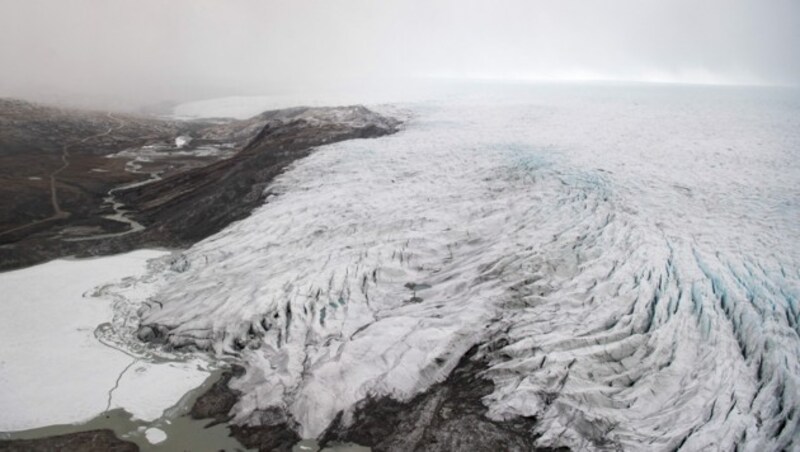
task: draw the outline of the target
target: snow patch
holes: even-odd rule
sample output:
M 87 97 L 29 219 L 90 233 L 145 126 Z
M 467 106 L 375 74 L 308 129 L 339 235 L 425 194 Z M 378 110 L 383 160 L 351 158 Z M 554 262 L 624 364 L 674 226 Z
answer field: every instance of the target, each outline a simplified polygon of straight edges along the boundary
M 182 148 L 188 144 L 192 141 L 191 137 L 187 136 L 180 136 L 176 138 L 175 139 L 175 147 L 179 149 Z
M 144 432 L 147 440 L 152 444 L 159 444 L 167 439 L 167 435 L 164 431 L 157 428 L 149 428 Z

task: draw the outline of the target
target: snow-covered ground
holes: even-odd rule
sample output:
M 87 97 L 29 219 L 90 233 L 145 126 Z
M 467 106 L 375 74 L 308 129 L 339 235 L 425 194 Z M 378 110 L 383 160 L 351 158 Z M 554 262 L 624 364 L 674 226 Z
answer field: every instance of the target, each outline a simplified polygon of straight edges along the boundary
M 731 450 L 736 443 L 750 451 L 800 448 L 800 308 L 800 96 L 792 90 L 650 86 L 488 87 L 459 99 L 404 105 L 414 115 L 401 133 L 379 139 L 350 141 L 326 146 L 294 166 L 272 184 L 270 201 L 248 218 L 164 261 L 145 278 L 154 295 L 142 321 L 169 327 L 174 344 L 190 343 L 243 358 L 250 370 L 234 385 L 246 394 L 235 410 L 239 421 L 249 420 L 257 408 L 285 407 L 301 425 L 304 437 L 317 437 L 340 410 L 349 410 L 369 393 L 407 398 L 446 376 L 464 352 L 474 344 L 494 344 L 481 352 L 492 362 L 486 375 L 495 382 L 495 392 L 485 400 L 493 417 L 537 416 L 541 445 L 567 445 L 579 450 L 618 447 L 629 450 Z
M 113 298 L 104 296 L 103 286 L 114 282 L 115 292 L 127 294 L 130 299 L 142 288 L 135 281 L 145 272 L 147 260 L 169 254 L 163 251 L 142 250 L 117 256 L 83 260 L 58 260 L 28 268 L 0 274 L 0 343 L 0 408 L 0 432 L 11 432 L 52 425 L 84 422 L 110 409 L 123 408 L 138 419 L 153 420 L 162 416 L 164 410 L 176 404 L 184 394 L 201 385 L 209 375 L 207 362 L 197 359 L 182 361 L 157 358 L 119 348 L 115 343 L 100 340 L 114 319 Z

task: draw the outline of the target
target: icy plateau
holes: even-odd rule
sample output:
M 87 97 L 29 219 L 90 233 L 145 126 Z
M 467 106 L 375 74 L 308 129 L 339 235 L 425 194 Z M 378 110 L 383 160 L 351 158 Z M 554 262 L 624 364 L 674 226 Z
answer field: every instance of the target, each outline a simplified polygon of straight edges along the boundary
M 184 251 L 151 262 L 149 273 L 137 282 L 151 286 L 147 300 L 119 297 L 117 325 L 135 317 L 138 328 L 116 329 L 125 341 L 157 337 L 174 347 L 202 350 L 242 362 L 248 371 L 232 385 L 245 394 L 235 408 L 235 422 L 259 422 L 261 412 L 276 408 L 298 423 L 302 437 L 317 438 L 341 410 L 346 414 L 368 395 L 407 399 L 446 377 L 466 351 L 476 345 L 490 364 L 485 376 L 494 382 L 494 392 L 483 400 L 495 420 L 535 415 L 542 446 L 564 445 L 578 450 L 616 448 L 631 450 L 771 450 L 800 448 L 800 100 L 794 91 L 684 87 L 601 87 L 576 90 L 556 89 L 517 93 L 502 92 L 445 101 L 420 102 L 392 107 L 408 117 L 402 131 L 392 136 L 326 145 L 293 165 L 270 186 L 268 202 L 247 218 Z

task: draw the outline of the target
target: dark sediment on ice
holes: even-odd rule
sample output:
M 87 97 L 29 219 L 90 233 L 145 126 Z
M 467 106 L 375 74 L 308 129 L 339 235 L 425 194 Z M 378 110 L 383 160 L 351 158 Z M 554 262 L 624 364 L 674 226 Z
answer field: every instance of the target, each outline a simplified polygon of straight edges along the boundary
M 333 442 L 349 442 L 371 447 L 374 451 L 569 451 L 565 449 L 540 448 L 535 446 L 537 436 L 533 433 L 537 421 L 532 418 L 521 418 L 500 422 L 489 419 L 486 415 L 488 410 L 481 400 L 493 392 L 494 384 L 480 375 L 487 366 L 486 362 L 475 358 L 477 347 L 473 347 L 460 361 L 445 381 L 437 384 L 406 402 L 400 402 L 388 397 L 370 398 L 362 402 L 355 410 L 350 425 L 343 425 L 341 412 L 319 441 L 323 445 Z
M 493 383 L 479 374 L 487 367 L 486 361 L 475 358 L 477 346 L 463 357 L 447 379 L 406 402 L 399 402 L 389 397 L 369 398 L 356 407 L 351 425 L 344 425 L 341 412 L 320 439 L 321 446 L 339 443 L 350 443 L 369 447 L 376 451 L 560 451 L 569 451 L 565 448 L 557 449 L 536 447 L 535 418 L 521 418 L 500 422 L 489 419 L 482 399 L 493 391 Z M 272 450 L 288 451 L 300 440 L 293 422 L 284 413 L 266 412 L 261 415 L 264 426 L 230 426 L 232 435 L 245 446 L 265 451 Z M 231 409 L 242 394 L 229 388 L 230 379 L 243 375 L 244 368 L 235 367 L 199 399 L 192 410 L 193 417 L 213 419 L 213 423 L 229 421 Z

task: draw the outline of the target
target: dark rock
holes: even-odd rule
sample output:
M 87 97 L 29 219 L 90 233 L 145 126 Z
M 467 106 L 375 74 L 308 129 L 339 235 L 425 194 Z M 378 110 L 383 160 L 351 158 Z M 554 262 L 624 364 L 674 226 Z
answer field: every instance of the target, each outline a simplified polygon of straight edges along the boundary
M 253 209 L 264 204 L 266 197 L 265 189 L 289 164 L 310 154 L 315 146 L 356 138 L 371 138 L 396 132 L 397 123 L 377 115 L 362 107 L 344 107 L 340 108 L 299 108 L 265 113 L 258 117 L 267 122 L 256 136 L 233 158 L 221 161 L 121 193 L 120 197 L 134 212 L 134 217 L 144 224 L 153 226 L 139 236 L 147 242 L 158 241 L 165 246 L 182 246 L 191 244 L 217 232 L 232 222 L 247 217 Z
M 140 341 L 147 342 L 154 344 L 165 344 L 166 342 L 167 328 L 163 326 L 154 324 L 152 325 L 141 325 L 137 331 L 137 337 Z
M 81 432 L 36 439 L 24 440 L 0 440 L 0 451 L 19 452 L 49 452 L 53 451 L 68 452 L 134 452 L 140 450 L 136 444 L 118 439 L 111 430 L 104 429 Z
M 290 451 L 301 439 L 293 426 L 293 421 L 283 412 L 276 410 L 267 410 L 260 413 L 260 426 L 249 426 L 229 425 L 231 435 L 239 441 L 244 446 L 262 451 Z M 213 419 L 209 426 L 230 421 L 231 417 L 230 412 L 242 393 L 229 388 L 231 378 L 243 376 L 245 370 L 240 366 L 233 366 L 230 370 L 223 373 L 221 378 L 204 394 L 197 399 L 190 412 L 190 416 L 195 419 Z
M 18 268 L 69 255 L 84 257 L 113 254 L 148 247 L 183 248 L 217 232 L 232 222 L 246 218 L 252 210 L 265 202 L 265 189 L 289 164 L 308 155 L 317 146 L 354 138 L 371 138 L 395 132 L 399 123 L 362 107 L 297 108 L 267 112 L 244 121 L 233 120 L 181 122 L 92 112 L 67 111 L 0 99 L 0 271 Z M 105 200 L 109 190 L 127 183 L 149 179 L 147 174 L 134 174 L 127 171 L 125 158 L 104 158 L 110 153 L 147 144 L 168 142 L 178 135 L 193 136 L 192 145 L 234 146 L 237 151 L 232 157 L 188 157 L 164 151 L 165 156 L 146 170 L 161 173 L 161 180 L 114 193 L 115 199 L 125 204 L 126 214 L 147 228 L 134 233 L 81 241 L 65 240 L 62 234 L 81 237 L 120 233 L 120 223 L 102 218 L 111 212 Z M 69 166 L 61 170 L 63 154 L 68 146 Z M 186 261 L 174 261 L 174 271 L 186 270 Z M 58 211 L 52 201 L 53 185 L 57 196 Z M 50 184 L 50 175 L 57 174 L 56 185 Z
M 448 378 L 406 402 L 399 402 L 389 397 L 369 398 L 357 406 L 351 425 L 344 425 L 341 412 L 319 440 L 323 447 L 332 443 L 353 443 L 370 447 L 376 451 L 508 451 L 569 452 L 566 448 L 555 449 L 536 447 L 536 418 L 521 418 L 500 422 L 489 419 L 486 415 L 488 410 L 481 400 L 493 392 L 494 384 L 480 375 L 487 367 L 486 361 L 476 358 L 478 347 L 473 347 L 461 359 Z M 297 425 L 287 413 L 277 409 L 256 412 L 257 426 L 229 425 L 231 433 L 243 446 L 264 451 L 288 451 L 301 440 L 297 432 Z M 230 379 L 244 375 L 245 369 L 235 366 L 198 399 L 190 412 L 194 419 L 214 419 L 211 425 L 231 421 L 230 411 L 241 396 L 240 392 L 230 389 Z
M 230 411 L 238 400 L 241 395 L 241 393 L 230 388 L 229 383 L 232 378 L 242 376 L 245 371 L 243 367 L 234 365 L 231 369 L 223 372 L 220 379 L 214 383 L 210 389 L 196 400 L 190 411 L 190 416 L 194 419 L 214 419 L 209 425 L 210 426 L 229 421 L 231 418 Z
M 140 326 L 137 332 L 137 337 L 140 341 L 147 342 L 152 342 L 155 338 L 155 331 L 152 327 L 144 325 L 146 326 Z
M 272 451 L 283 452 L 287 452 L 291 451 L 293 446 L 298 443 L 301 439 L 293 429 L 287 424 L 279 424 L 272 426 L 259 426 L 255 427 L 231 425 L 230 429 L 233 437 L 237 439 L 245 447 L 257 449 L 263 452 Z

